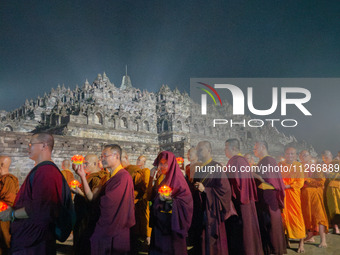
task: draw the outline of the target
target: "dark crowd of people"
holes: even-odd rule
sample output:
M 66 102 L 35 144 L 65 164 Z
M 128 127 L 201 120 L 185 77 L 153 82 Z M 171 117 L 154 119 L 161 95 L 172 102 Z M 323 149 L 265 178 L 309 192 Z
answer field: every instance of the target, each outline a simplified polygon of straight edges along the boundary
M 340 185 L 339 158 L 332 155 L 330 151 L 323 152 L 322 161 L 312 157 L 306 149 L 298 153 L 294 147 L 285 147 L 284 159 L 279 161 L 269 155 L 268 144 L 264 141 L 255 142 L 253 153 L 241 154 L 239 140 L 233 139 L 225 140 L 225 153 L 228 163 L 224 167 L 213 158 L 211 142 L 202 141 L 188 151 L 187 157 L 191 163 L 184 167 L 184 160 L 168 151 L 161 151 L 154 161 L 152 170 L 146 167 L 147 155 L 139 155 L 135 165 L 130 163 L 128 154 L 117 144 L 105 145 L 99 157 L 90 152 L 79 162 L 73 162 L 69 159 L 63 160 L 60 171 L 51 158 L 55 139 L 50 133 L 33 134 L 28 147 L 29 158 L 36 163 L 19 189 L 18 178 L 9 172 L 11 161 L 10 156 L 0 156 L 0 253 L 17 255 L 56 254 L 56 240 L 62 241 L 70 234 L 73 238 L 73 254 L 138 254 L 142 252 L 154 255 L 163 254 L 227 255 L 242 254 L 253 255 L 286 254 L 292 240 L 299 240 L 298 253 L 303 253 L 305 242 L 315 243 L 314 235 L 320 235 L 320 248 L 327 247 L 326 236 L 330 226 L 335 234 L 339 234 L 340 214 Z M 291 171 L 242 171 L 254 167 L 261 169 L 288 169 Z M 307 169 L 321 169 L 321 171 L 307 171 Z M 226 171 L 215 171 L 222 168 Z

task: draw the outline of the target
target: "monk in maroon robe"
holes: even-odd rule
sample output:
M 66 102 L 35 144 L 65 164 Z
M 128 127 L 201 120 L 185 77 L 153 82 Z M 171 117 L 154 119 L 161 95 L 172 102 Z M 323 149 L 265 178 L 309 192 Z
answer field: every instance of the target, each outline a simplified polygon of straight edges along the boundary
M 163 151 L 158 156 L 154 163 L 154 164 L 165 177 L 160 184 L 153 187 L 152 204 L 150 211 L 151 215 L 150 220 L 150 225 L 152 229 L 150 249 L 150 254 L 183 254 L 187 254 L 186 239 L 192 218 L 193 206 L 192 196 L 183 174 L 176 161 L 176 158 L 172 152 Z M 159 187 L 163 187 L 166 186 L 170 187 L 173 191 L 168 195 L 158 193 Z
M 228 176 L 232 191 L 232 195 L 235 208 L 240 218 L 238 222 L 229 227 L 233 229 L 234 234 L 232 237 L 237 239 L 228 240 L 228 244 L 231 244 L 230 251 L 231 254 L 240 254 L 259 255 L 263 254 L 262 244 L 255 203 L 257 200 L 257 190 L 255 182 L 250 172 L 241 172 L 242 169 L 249 168 L 250 166 L 246 159 L 240 155 L 240 142 L 236 139 L 228 139 L 225 144 L 225 153 L 229 160 L 227 164 L 227 169 L 232 168 L 236 170 L 235 172 L 228 172 Z
M 191 231 L 194 235 L 194 239 L 195 241 L 193 254 L 228 254 L 228 245 L 225 222 L 229 217 L 237 214 L 231 200 L 231 190 L 229 182 L 224 172 L 211 172 L 207 171 L 210 167 L 215 168 L 216 166 L 223 167 L 217 162 L 212 160 L 211 154 L 212 150 L 210 142 L 206 141 L 198 142 L 197 149 L 197 154 L 198 158 L 202 163 L 200 167 L 197 167 L 194 180 L 196 189 L 193 195 L 194 199 L 194 211 L 193 222 Z
M 264 252 L 266 255 L 273 254 L 280 255 L 286 253 L 286 244 L 282 220 L 281 211 L 284 207 L 285 186 L 280 172 L 271 171 L 264 171 L 254 174 L 254 176 L 258 185 L 258 201 L 256 204 L 261 234 L 262 243 Z M 259 170 L 266 170 L 263 168 L 273 167 L 273 169 L 278 166 L 276 160 L 268 155 L 268 144 L 264 141 L 258 141 L 254 147 L 254 153 L 256 157 L 261 158 L 257 165 Z
M 134 195 L 133 182 L 131 177 L 121 164 L 121 160 L 122 150 L 120 146 L 116 144 L 111 144 L 104 147 L 101 157 L 103 167 L 108 169 L 110 173 L 110 177 L 103 185 L 96 188 L 92 191 L 87 181 L 83 165 L 77 166 L 73 165 L 73 168 L 80 177 L 83 185 L 85 195 L 89 201 L 93 201 L 93 214 L 90 220 L 92 222 L 96 222 L 94 230 L 90 237 L 91 249 L 91 254 L 95 255 L 106 254 L 114 255 L 119 254 L 127 254 L 130 250 L 130 229 L 135 223 L 134 200 Z
M 55 214 L 61 206 L 62 202 L 62 191 L 63 179 L 62 175 L 56 166 L 50 165 L 51 159 L 51 155 L 54 143 L 53 136 L 45 133 L 40 133 L 32 136 L 29 146 L 29 158 L 35 161 L 36 165 L 27 176 L 19 191 L 15 200 L 13 208 L 8 209 L 0 214 L 0 220 L 12 220 L 11 231 L 11 252 L 15 255 L 25 254 L 29 255 L 44 254 L 56 254 L 56 246 L 55 248 L 56 239 L 54 233 Z

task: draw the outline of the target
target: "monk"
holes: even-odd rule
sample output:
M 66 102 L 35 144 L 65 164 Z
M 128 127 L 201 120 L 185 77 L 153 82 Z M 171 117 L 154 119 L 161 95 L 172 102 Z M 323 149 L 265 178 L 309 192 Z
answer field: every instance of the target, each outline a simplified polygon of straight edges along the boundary
M 54 230 L 56 212 L 61 208 L 62 200 L 63 177 L 58 168 L 50 163 L 54 144 L 54 139 L 52 135 L 45 133 L 37 133 L 32 136 L 28 148 L 29 158 L 35 161 L 35 167 L 31 171 L 26 178 L 19 191 L 16 197 L 13 207 L 1 213 L 0 214 L 0 220 L 5 221 L 12 221 L 11 228 L 11 254 L 56 254 L 56 239 Z
M 110 172 L 110 177 L 101 188 L 96 188 L 92 191 L 86 179 L 86 175 L 83 165 L 73 165 L 73 168 L 80 177 L 84 188 L 84 193 L 88 200 L 93 201 L 94 213 L 90 220 L 96 222 L 94 231 L 90 238 L 91 246 L 91 254 L 127 254 L 130 250 L 130 228 L 135 224 L 134 205 L 134 195 L 133 182 L 131 177 L 121 164 L 121 160 L 122 150 L 120 146 L 116 144 L 105 145 L 101 155 L 102 166 Z
M 138 214 L 140 225 L 140 232 L 142 236 L 145 240 L 147 245 L 150 245 L 151 237 L 151 230 L 152 230 L 149 226 L 150 211 L 147 196 L 147 192 L 145 192 L 143 197 L 140 202 L 140 206 L 136 207 L 136 217 Z M 137 158 L 136 165 L 139 166 L 142 171 L 144 178 L 144 182 L 147 188 L 149 186 L 150 174 L 150 169 L 145 166 L 147 158 L 145 155 L 142 155 Z
M 68 184 L 75 179 L 73 173 L 70 171 L 71 163 L 69 159 L 65 159 L 64 161 L 63 159 L 61 166 L 62 170 L 61 172 L 66 180 Z
M 254 146 L 254 155 L 260 159 L 257 165 L 260 172 L 254 176 L 258 185 L 257 193 L 258 195 L 258 201 L 256 204 L 260 227 L 263 250 L 266 255 L 273 254 L 279 255 L 287 253 L 281 214 L 281 211 L 284 207 L 285 186 L 282 180 L 281 172 L 260 171 L 266 167 L 277 167 L 277 163 L 275 159 L 268 154 L 268 145 L 266 141 L 257 141 Z
M 196 189 L 193 193 L 194 205 L 194 212 L 193 221 L 191 229 L 191 233 L 193 236 L 193 254 L 228 254 L 228 243 L 225 225 L 225 221 L 230 217 L 236 214 L 231 198 L 231 192 L 230 185 L 226 176 L 223 172 L 217 172 L 211 173 L 204 170 L 210 167 L 222 166 L 220 164 L 212 159 L 212 147 L 210 142 L 206 141 L 200 141 L 196 148 L 198 160 L 203 163 L 201 165 L 197 170 L 194 177 L 194 185 Z
M 255 203 L 257 200 L 257 190 L 255 182 L 250 172 L 245 172 L 241 173 L 241 167 L 251 167 L 247 161 L 240 153 L 240 143 L 238 139 L 230 138 L 225 143 L 225 154 L 229 159 L 226 167 L 234 167 L 237 172 L 227 172 L 231 187 L 233 200 L 239 219 L 238 223 L 232 227 L 234 233 L 238 240 L 233 240 L 232 245 L 233 250 L 232 254 L 255 254 L 259 255 L 263 254 L 263 251 L 261 243 L 261 237 Z
M 244 154 L 244 156 L 245 160 L 246 159 L 250 166 L 256 165 L 255 164 L 255 160 L 252 154 L 251 153 L 248 153 Z
M 301 190 L 301 202 L 304 221 L 307 233 L 307 238 L 306 236 L 305 242 L 315 242 L 313 235 L 320 234 L 321 243 L 320 243 L 319 247 L 327 247 L 326 238 L 326 234 L 328 231 L 328 221 L 323 199 L 325 178 L 323 172 L 311 171 L 316 168 L 316 160 L 312 158 L 310 154 L 307 150 L 302 150 L 299 155 L 300 160 L 303 166 L 309 170 L 305 174 L 305 182 L 304 186 Z
M 188 150 L 187 157 L 190 163 L 191 164 L 186 165 L 185 169 L 186 175 L 187 178 L 190 183 L 191 181 L 192 183 L 195 172 L 195 168 L 194 166 L 198 161 L 197 152 L 196 148 L 192 148 Z
M 139 207 L 143 206 L 142 200 L 146 192 L 146 185 L 144 176 L 143 172 L 139 166 L 135 165 L 131 165 L 129 159 L 127 152 L 123 150 L 122 154 L 121 161 L 123 168 L 127 170 L 132 178 L 134 187 L 134 195 L 135 213 L 136 225 L 131 228 L 131 254 L 138 254 L 138 251 L 143 244 L 139 241 L 146 238 L 142 235 L 145 234 L 145 230 L 142 228 L 141 223 L 140 217 L 141 219 L 140 211 L 143 210 Z
M 285 185 L 285 204 L 283 212 L 284 222 L 287 234 L 287 238 L 300 239 L 298 250 L 297 253 L 304 253 L 304 238 L 306 237 L 305 226 L 302 212 L 301 203 L 301 189 L 304 184 L 304 169 L 301 163 L 296 161 L 297 157 L 296 149 L 293 147 L 287 147 L 285 150 L 285 160 L 281 162 L 277 165 L 282 166 L 282 172 L 283 181 Z M 288 246 L 290 245 L 288 241 Z
M 17 193 L 19 189 L 19 185 L 18 178 L 8 172 L 11 164 L 11 158 L 7 156 L 0 156 L 0 202 L 4 203 L 9 206 L 13 206 L 14 201 Z M 0 221 L 0 255 L 5 255 L 9 254 L 10 242 L 10 237 L 11 239 L 9 228 L 10 230 L 10 222 L 6 222 Z
M 339 172 L 337 172 L 333 170 L 333 172 L 329 171 L 328 176 L 329 182 L 326 188 L 326 194 L 327 204 L 330 222 L 333 226 L 333 232 L 336 234 L 340 234 L 339 228 L 340 220 L 340 176 Z M 339 160 L 332 160 L 333 156 L 331 152 L 327 150 L 322 153 L 322 157 L 324 164 L 326 164 L 328 168 L 332 167 L 334 169 L 339 166 Z
M 166 151 L 164 151 L 159 154 L 154 163 L 155 166 L 158 166 L 158 170 L 164 175 L 164 178 L 160 185 L 155 185 L 153 189 L 152 206 L 150 210 L 152 216 L 150 221 L 152 226 L 152 231 L 150 249 L 150 254 L 171 254 L 175 255 L 179 254 L 183 255 L 187 254 L 186 237 L 191 223 L 193 208 L 192 196 L 184 177 L 173 153 Z M 167 193 L 163 193 L 158 189 L 161 187 L 167 187 L 173 189 Z
M 74 251 L 76 255 L 85 255 L 91 253 L 89 238 L 94 231 L 95 223 L 90 221 L 90 216 L 93 209 L 90 202 L 84 197 L 84 190 L 82 186 L 72 191 L 77 195 L 74 198 L 74 203 L 76 215 L 76 223 L 74 227 L 73 236 Z M 109 177 L 107 173 L 101 169 L 97 155 L 93 154 L 87 154 L 85 158 L 83 165 L 84 165 L 84 170 L 86 174 L 86 180 L 91 190 L 92 191 L 99 188 L 103 186 Z

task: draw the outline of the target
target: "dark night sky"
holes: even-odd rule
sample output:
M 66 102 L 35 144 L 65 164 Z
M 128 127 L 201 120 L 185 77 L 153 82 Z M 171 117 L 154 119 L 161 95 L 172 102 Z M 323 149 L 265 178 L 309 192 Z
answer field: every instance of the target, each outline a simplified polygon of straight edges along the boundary
M 4 0 L 0 5 L 0 109 L 9 111 L 21 106 L 27 98 L 35 98 L 49 91 L 59 83 L 74 88 L 76 84 L 82 85 L 87 77 L 91 83 L 99 73 L 105 71 L 110 79 L 116 86 L 120 86 L 126 63 L 134 86 L 156 92 L 163 83 L 189 92 L 190 77 L 340 77 L 340 2 L 336 1 L 200 1 L 93 1 L 58 1 L 52 4 L 45 1 L 16 1 Z M 339 116 L 339 102 L 333 102 L 334 109 L 327 109 L 331 115 Z M 340 149 L 335 146 L 331 145 L 333 152 Z M 330 102 L 317 102 L 326 106 Z M 332 134 L 340 137 L 338 130 Z

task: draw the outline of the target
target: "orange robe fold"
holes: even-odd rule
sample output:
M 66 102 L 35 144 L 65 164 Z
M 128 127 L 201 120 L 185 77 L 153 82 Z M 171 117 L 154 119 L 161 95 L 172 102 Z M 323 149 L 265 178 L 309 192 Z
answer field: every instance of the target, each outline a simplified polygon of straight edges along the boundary
M 73 174 L 70 170 L 66 169 L 64 170 L 61 171 L 61 172 L 66 180 L 68 184 L 73 180 L 75 179 Z
M 327 215 L 325 209 L 323 196 L 325 179 L 321 173 L 315 173 L 305 180 L 305 184 L 301 191 L 301 202 L 304 221 L 307 232 L 314 232 L 315 236 L 319 231 L 319 224 L 326 226 L 326 234 L 328 230 L 328 222 Z
M 0 201 L 5 203 L 9 206 L 13 206 L 14 201 L 17 193 L 19 189 L 19 183 L 17 177 L 11 174 L 7 174 L 0 176 Z M 10 238 L 11 238 L 9 230 L 10 228 L 10 222 L 6 222 L 0 221 L 0 255 L 5 254 L 7 254 L 8 250 L 10 246 Z
M 301 163 L 295 161 L 291 165 L 284 162 L 280 162 L 279 165 L 285 167 L 286 170 L 290 169 L 290 172 L 282 171 L 283 181 L 285 185 L 290 185 L 291 187 L 285 190 L 285 200 L 283 214 L 283 218 L 287 234 L 289 238 L 296 239 L 301 239 L 305 238 L 306 234 L 305 226 L 302 212 L 301 203 L 301 189 L 304 184 L 304 178 L 303 169 Z
M 326 192 L 327 204 L 330 222 L 332 224 L 340 224 L 340 173 L 333 170 L 331 173 L 329 170 L 329 177 L 330 181 L 327 187 Z M 336 160 L 335 160 L 331 163 L 334 170 L 339 169 L 340 161 Z

